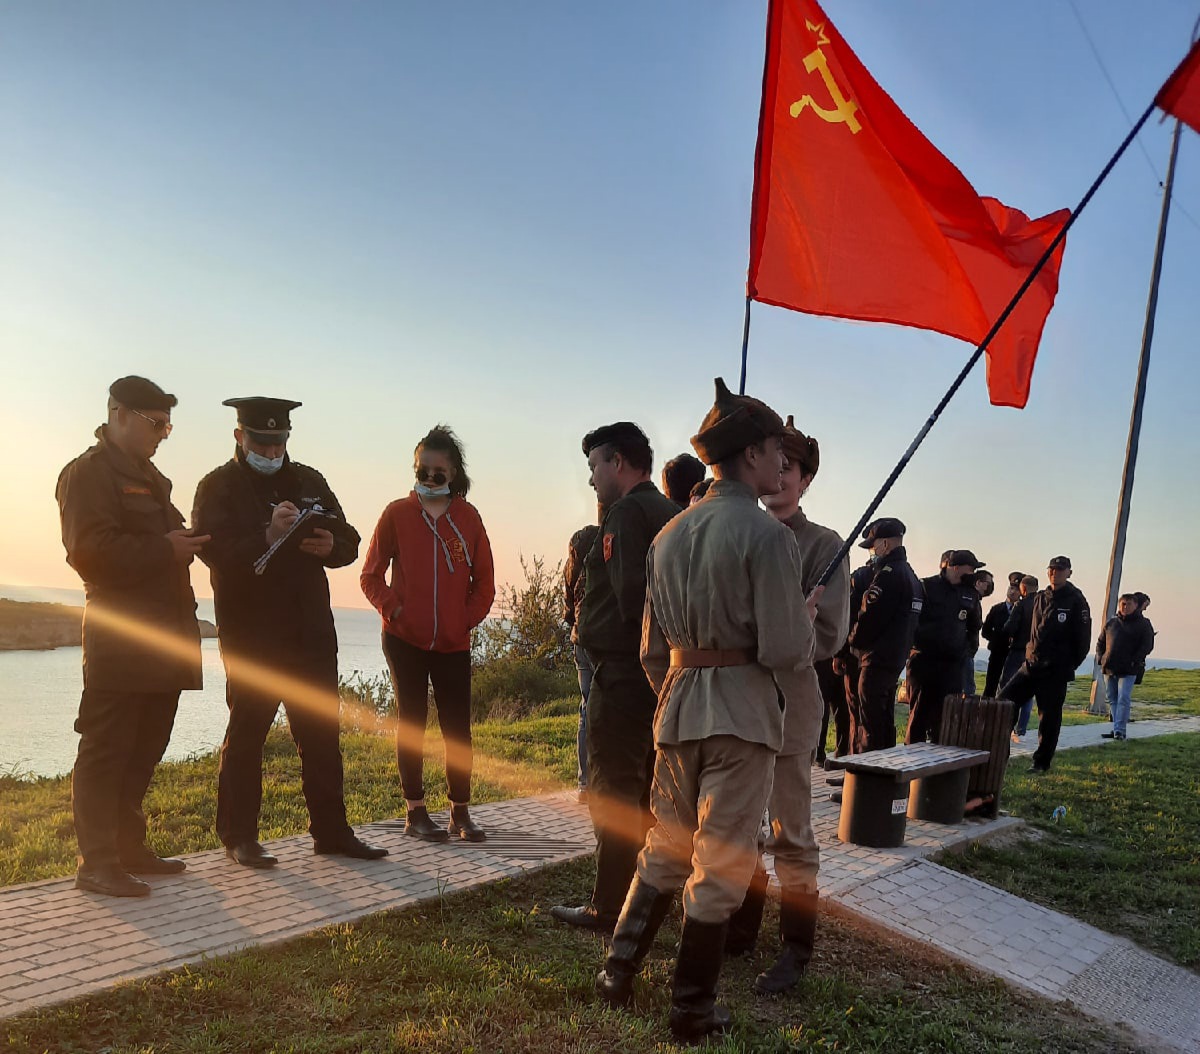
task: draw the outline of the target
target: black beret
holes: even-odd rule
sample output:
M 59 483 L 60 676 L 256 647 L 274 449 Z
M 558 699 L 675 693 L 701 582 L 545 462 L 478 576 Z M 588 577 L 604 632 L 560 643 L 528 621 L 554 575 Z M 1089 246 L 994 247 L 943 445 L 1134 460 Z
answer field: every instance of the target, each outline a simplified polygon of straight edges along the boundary
M 268 397 L 239 397 L 224 400 L 222 405 L 236 408 L 238 424 L 248 430 L 274 436 L 287 434 L 291 428 L 289 415 L 291 410 L 301 406 L 302 402 Z
M 583 437 L 582 444 L 583 455 L 588 456 L 597 447 L 611 443 L 624 441 L 639 444 L 649 445 L 649 440 L 639 426 L 632 422 L 622 421 L 600 427 L 589 432 Z
M 132 375 L 115 380 L 109 387 L 109 396 L 118 403 L 131 410 L 153 410 L 167 412 L 176 406 L 178 401 L 175 395 L 164 392 L 157 384 L 143 377 Z

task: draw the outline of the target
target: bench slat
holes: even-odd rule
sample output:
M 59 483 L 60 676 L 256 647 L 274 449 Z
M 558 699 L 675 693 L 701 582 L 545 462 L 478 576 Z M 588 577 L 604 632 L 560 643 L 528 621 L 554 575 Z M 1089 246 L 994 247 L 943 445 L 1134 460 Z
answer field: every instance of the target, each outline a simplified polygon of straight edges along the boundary
M 893 776 L 898 781 L 930 776 L 983 764 L 990 757 L 987 751 L 930 743 L 916 743 L 827 760 L 832 766 L 856 773 Z

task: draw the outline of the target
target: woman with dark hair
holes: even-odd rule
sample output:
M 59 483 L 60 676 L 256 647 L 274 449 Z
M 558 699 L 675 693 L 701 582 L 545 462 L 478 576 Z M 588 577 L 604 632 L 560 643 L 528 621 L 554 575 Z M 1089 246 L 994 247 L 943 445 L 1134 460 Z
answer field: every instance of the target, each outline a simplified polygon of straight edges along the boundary
M 464 499 L 470 487 L 460 442 L 446 425 L 437 425 L 419 442 L 414 453 L 415 487 L 407 497 L 393 501 L 384 510 L 375 529 L 359 580 L 364 593 L 383 618 L 383 646 L 397 702 L 397 762 L 406 805 L 405 834 L 431 841 L 443 841 L 452 836 L 479 842 L 487 837 L 469 816 L 472 764 L 470 631 L 487 616 L 495 596 L 493 560 L 489 540 L 477 509 Z M 423 779 L 423 750 L 430 682 L 445 743 L 445 764 L 452 815 L 448 833 L 432 821 L 425 806 Z

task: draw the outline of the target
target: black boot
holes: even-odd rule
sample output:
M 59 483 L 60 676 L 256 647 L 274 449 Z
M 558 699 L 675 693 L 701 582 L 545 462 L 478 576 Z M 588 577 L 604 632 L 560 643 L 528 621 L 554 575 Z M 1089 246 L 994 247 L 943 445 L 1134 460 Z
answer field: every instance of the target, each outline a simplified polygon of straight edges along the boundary
M 728 1011 L 715 1003 L 716 991 L 722 964 L 728 920 L 716 924 L 699 922 L 685 915 L 677 958 L 669 1020 L 671 1032 L 676 1039 L 685 1043 L 697 1042 L 712 1034 L 726 1032 L 731 1024 Z
M 449 824 L 448 835 L 452 838 L 458 837 L 465 841 L 476 843 L 486 841 L 486 833 L 470 817 L 468 804 L 451 804 L 451 818 Z
M 627 1006 L 632 1002 L 633 982 L 674 899 L 674 892 L 662 892 L 647 884 L 635 875 L 618 923 L 612 938 L 604 966 L 596 978 L 595 989 L 604 1001 L 614 1006 Z
M 812 957 L 818 913 L 819 893 L 812 893 L 788 894 L 782 897 L 780 924 L 782 943 L 781 952 L 774 964 L 756 978 L 754 986 L 759 994 L 772 995 L 789 990 L 798 983 Z
M 431 842 L 446 842 L 449 838 L 448 832 L 433 822 L 424 806 L 415 806 L 407 808 L 404 834 Z
M 734 957 L 747 954 L 754 949 L 761 924 L 768 887 L 769 878 L 760 858 L 742 904 L 730 919 L 724 950 L 727 957 Z

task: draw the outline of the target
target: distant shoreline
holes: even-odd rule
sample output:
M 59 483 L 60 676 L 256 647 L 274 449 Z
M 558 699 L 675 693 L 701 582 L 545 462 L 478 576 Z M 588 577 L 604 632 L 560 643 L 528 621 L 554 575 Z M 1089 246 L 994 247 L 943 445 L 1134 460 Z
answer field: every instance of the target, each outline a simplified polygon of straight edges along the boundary
M 45 651 L 65 647 L 77 647 L 81 646 L 83 607 L 56 603 L 18 601 L 0 597 L 0 651 Z M 198 618 L 201 638 L 217 637 L 216 626 L 208 620 Z

